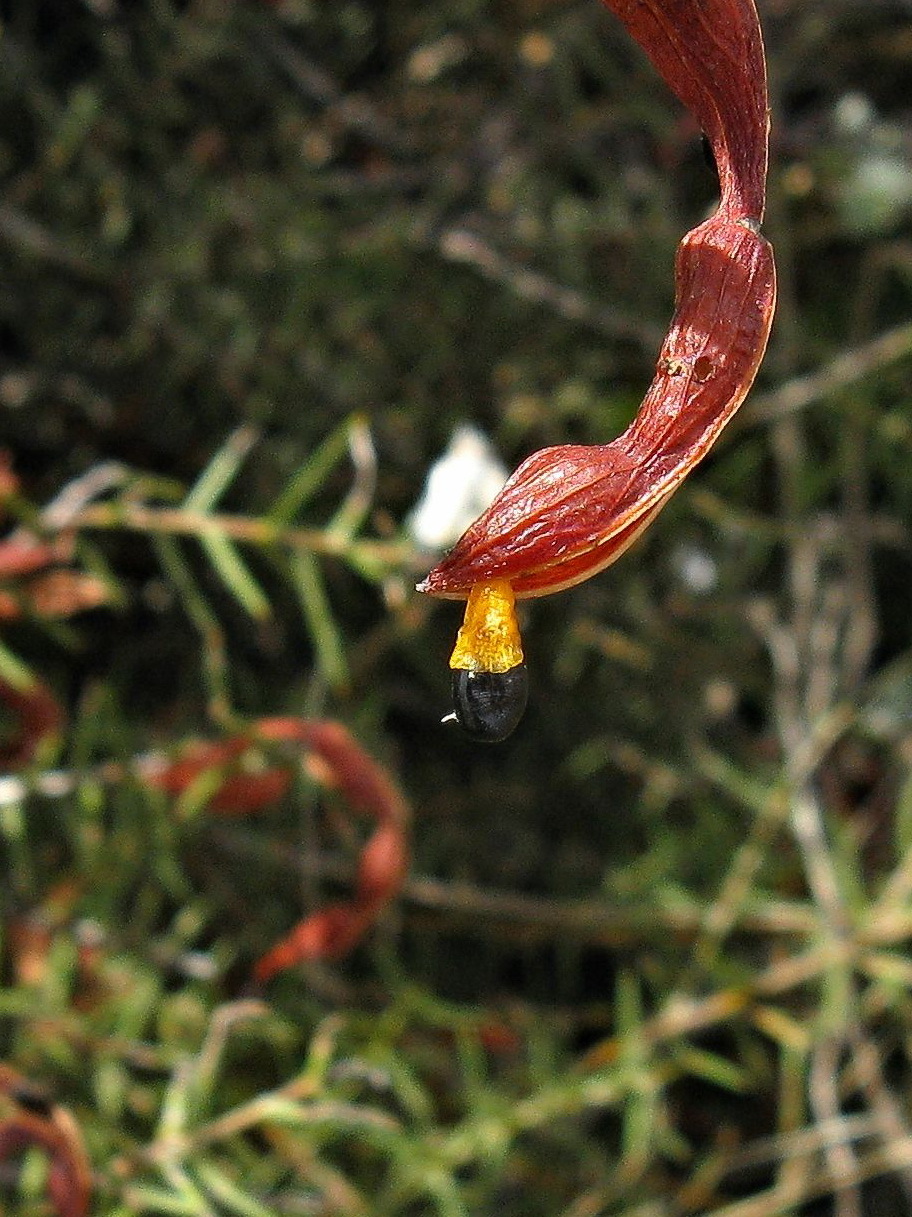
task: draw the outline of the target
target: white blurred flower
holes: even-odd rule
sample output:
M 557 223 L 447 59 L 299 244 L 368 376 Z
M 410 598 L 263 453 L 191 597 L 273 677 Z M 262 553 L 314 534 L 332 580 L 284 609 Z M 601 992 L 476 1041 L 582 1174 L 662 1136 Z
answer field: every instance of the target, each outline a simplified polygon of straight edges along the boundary
M 406 521 L 408 532 L 420 548 L 433 551 L 442 550 L 455 543 L 468 526 L 489 506 L 506 480 L 508 473 L 484 433 L 472 425 L 460 425 L 455 431 L 445 452 L 431 467 L 420 499 Z
M 877 112 L 870 98 L 865 94 L 855 91 L 848 91 L 841 95 L 833 109 L 834 125 L 839 134 L 845 136 L 868 136 L 877 121 Z
M 680 582 L 692 593 L 698 595 L 705 595 L 715 590 L 718 583 L 718 568 L 715 560 L 709 552 L 702 548 L 693 545 L 679 544 L 672 554 L 672 561 L 675 573 Z

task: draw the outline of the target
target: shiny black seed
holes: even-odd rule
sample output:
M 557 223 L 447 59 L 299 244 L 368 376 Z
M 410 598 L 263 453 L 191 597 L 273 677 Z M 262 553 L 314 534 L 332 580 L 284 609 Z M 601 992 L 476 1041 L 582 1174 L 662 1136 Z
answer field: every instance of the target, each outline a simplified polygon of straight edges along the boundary
M 507 738 L 517 726 L 525 710 L 528 698 L 528 673 L 525 664 L 520 664 L 504 672 L 480 672 L 455 669 L 452 674 L 452 693 L 456 720 L 466 733 L 475 740 L 483 742 L 499 742 Z

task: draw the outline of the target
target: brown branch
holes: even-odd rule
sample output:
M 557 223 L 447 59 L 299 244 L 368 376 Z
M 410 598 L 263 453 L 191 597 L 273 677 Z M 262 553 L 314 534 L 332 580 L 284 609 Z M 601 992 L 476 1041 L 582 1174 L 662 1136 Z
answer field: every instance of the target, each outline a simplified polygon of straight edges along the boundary
M 777 390 L 753 396 L 742 412 L 738 426 L 745 427 L 763 424 L 787 417 L 854 385 L 912 355 L 912 323 L 906 323 L 887 331 L 863 345 L 838 355 L 813 373 L 789 378 Z

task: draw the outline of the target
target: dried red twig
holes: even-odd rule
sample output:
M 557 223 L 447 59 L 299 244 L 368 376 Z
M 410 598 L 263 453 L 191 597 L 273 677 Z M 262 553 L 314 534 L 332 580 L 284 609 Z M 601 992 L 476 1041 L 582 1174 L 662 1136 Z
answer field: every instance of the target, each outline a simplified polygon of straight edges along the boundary
M 58 1217 L 85 1217 L 89 1210 L 92 1184 L 91 1170 L 78 1126 L 70 1114 L 57 1104 L 49 1103 L 19 1074 L 8 1066 L 0 1064 L 0 1092 L 9 1110 L 0 1120 L 0 1160 L 6 1160 L 30 1148 L 36 1148 L 47 1154 L 49 1161 L 45 1192 Z
M 363 847 L 356 870 L 355 888 L 351 900 L 326 906 L 305 919 L 256 963 L 255 978 L 263 983 L 281 971 L 307 960 L 338 959 L 350 951 L 375 921 L 381 910 L 400 889 L 408 868 L 407 835 L 408 805 L 385 772 L 354 740 L 341 723 L 285 717 L 264 719 L 256 723 L 250 735 L 194 746 L 186 755 L 164 766 L 145 768 L 144 781 L 172 795 L 179 795 L 207 771 L 214 768 L 222 771 L 209 803 L 211 810 L 225 814 L 244 814 L 262 809 L 290 789 L 292 767 L 273 766 L 256 773 L 244 773 L 237 764 L 256 742 L 288 743 L 306 751 L 309 772 L 324 784 L 336 787 L 355 811 L 377 820 L 377 827 Z

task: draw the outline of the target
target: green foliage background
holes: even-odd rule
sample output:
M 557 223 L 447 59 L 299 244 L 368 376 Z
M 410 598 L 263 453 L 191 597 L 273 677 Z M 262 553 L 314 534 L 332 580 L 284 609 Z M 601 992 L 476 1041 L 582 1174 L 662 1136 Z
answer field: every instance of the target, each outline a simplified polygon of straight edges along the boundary
M 912 654 L 909 650 L 912 240 L 911 27 L 907 5 L 870 0 L 760 0 L 770 59 L 774 130 L 768 231 L 780 258 L 781 312 L 759 384 L 727 436 L 633 552 L 593 582 L 527 609 L 525 636 L 534 685 L 529 716 L 507 745 L 486 751 L 441 727 L 456 606 L 420 602 L 410 589 L 430 561 L 412 550 L 403 522 L 458 422 L 481 426 L 509 464 L 551 442 L 603 442 L 627 424 L 649 379 L 672 299 L 674 247 L 714 202 L 715 182 L 695 129 L 611 16 L 592 0 L 346 1 L 6 0 L 0 57 L 0 439 L 22 481 L 24 522 L 75 480 L 117 462 L 114 495 L 74 523 L 77 563 L 105 583 L 108 605 L 63 622 L 28 617 L 4 628 L 4 645 L 66 703 L 70 728 L 0 804 L 3 927 L 0 1053 L 76 1117 L 94 1165 L 96 1214 L 509 1214 L 549 1217 L 896 1213 L 912 1204 L 909 959 L 912 924 Z M 208 815 L 202 798 L 169 803 L 111 766 L 279 712 L 337 717 L 393 772 L 414 809 L 412 878 L 384 925 L 345 963 L 294 970 L 257 995 L 248 986 L 253 961 L 307 911 L 346 886 L 356 845 L 341 809 L 302 779 L 284 805 L 245 822 Z M 46 1213 L 41 1156 L 28 1154 L 1 1175 L 10 1213 Z M 352 473 L 346 444 L 369 433 L 377 466 Z M 171 525 L 129 516 L 136 504 L 175 509 Z M 48 766 L 72 779 L 52 792 Z

